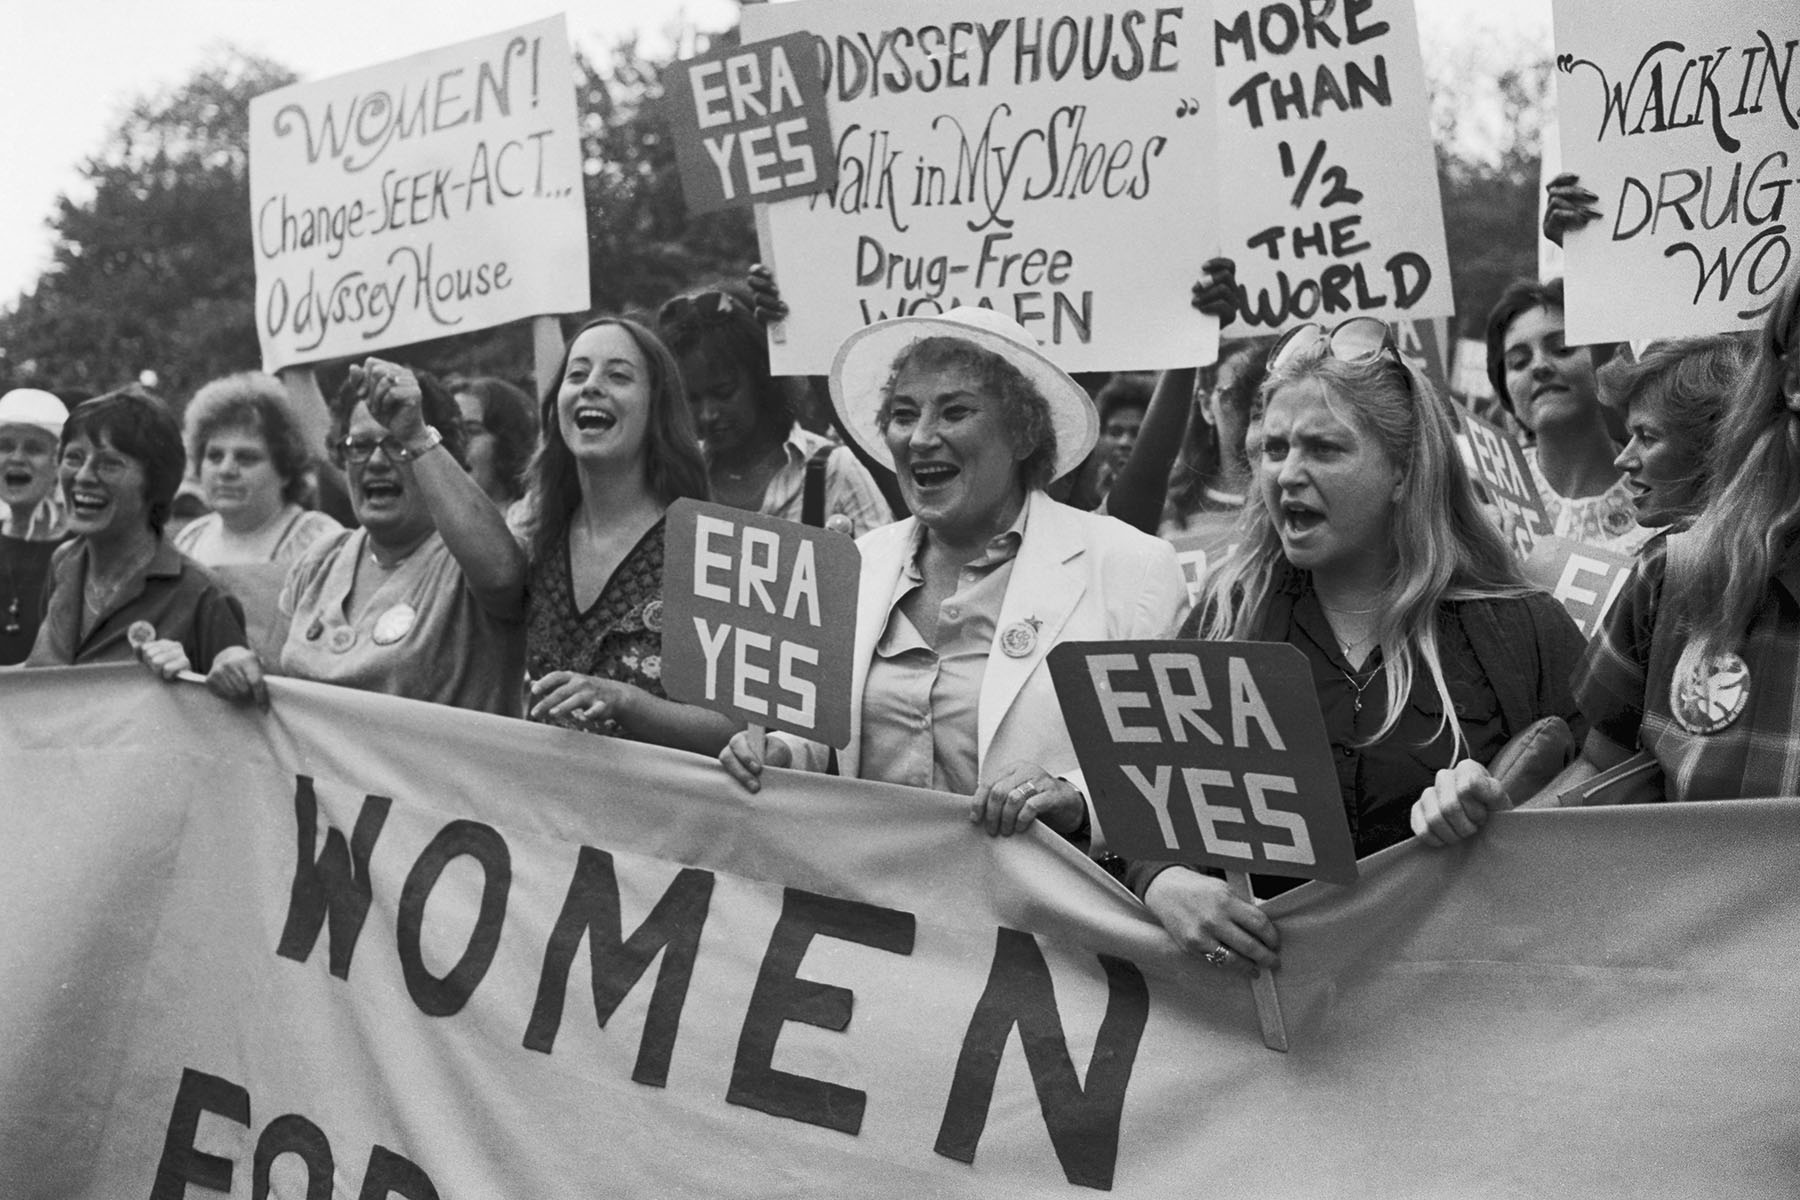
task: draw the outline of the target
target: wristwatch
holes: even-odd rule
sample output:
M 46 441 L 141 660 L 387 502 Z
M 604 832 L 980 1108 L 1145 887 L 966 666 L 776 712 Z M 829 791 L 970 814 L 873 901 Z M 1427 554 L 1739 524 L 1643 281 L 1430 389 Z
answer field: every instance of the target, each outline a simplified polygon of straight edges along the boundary
M 436 427 L 426 424 L 423 445 L 403 447 L 403 460 L 410 462 L 442 444 L 443 439 L 441 434 Z

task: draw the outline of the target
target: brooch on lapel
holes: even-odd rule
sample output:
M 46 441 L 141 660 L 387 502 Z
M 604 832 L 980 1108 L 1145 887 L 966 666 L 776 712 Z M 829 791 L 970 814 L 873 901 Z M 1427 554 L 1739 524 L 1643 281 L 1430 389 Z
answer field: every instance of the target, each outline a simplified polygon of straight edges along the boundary
M 1043 622 L 1034 617 L 1028 617 L 1009 626 L 1000 635 L 1001 650 L 1010 658 L 1023 658 L 1029 656 L 1035 649 L 1038 630 Z
M 1750 691 L 1750 675 L 1746 662 L 1735 653 L 1726 653 L 1700 664 L 1685 678 L 1679 677 L 1671 681 L 1670 704 L 1672 714 L 1685 731 L 1696 734 L 1710 734 L 1728 727 L 1739 717 L 1746 706 Z
M 663 625 L 663 602 L 659 597 L 645 603 L 642 610 L 641 619 L 646 630 L 655 633 L 661 633 Z
M 149 621 L 139 620 L 131 623 L 128 628 L 126 637 L 129 645 L 135 650 L 141 649 L 150 642 L 155 640 L 157 635 L 154 627 Z

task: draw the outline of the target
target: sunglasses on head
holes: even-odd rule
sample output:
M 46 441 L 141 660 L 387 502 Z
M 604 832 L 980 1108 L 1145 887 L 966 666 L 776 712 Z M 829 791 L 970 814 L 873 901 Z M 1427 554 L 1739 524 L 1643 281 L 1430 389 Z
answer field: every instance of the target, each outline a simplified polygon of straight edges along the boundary
M 727 293 L 715 290 L 692 295 L 678 296 L 665 303 L 659 311 L 658 320 L 661 325 L 675 325 L 691 322 L 710 322 L 748 311 L 742 303 Z
M 1323 343 L 1323 354 L 1347 363 L 1360 363 L 1375 360 L 1386 350 L 1398 363 L 1400 355 L 1390 327 L 1385 322 L 1370 316 L 1352 316 L 1329 330 L 1321 323 L 1309 322 L 1296 326 L 1282 335 L 1270 352 L 1268 366 L 1271 371 L 1281 368 L 1308 354 Z

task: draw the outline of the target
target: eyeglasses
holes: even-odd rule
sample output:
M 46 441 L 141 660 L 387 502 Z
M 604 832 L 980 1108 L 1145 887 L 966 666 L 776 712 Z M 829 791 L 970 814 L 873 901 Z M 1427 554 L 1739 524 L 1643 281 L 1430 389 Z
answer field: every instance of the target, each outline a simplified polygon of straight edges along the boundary
M 1347 363 L 1371 362 L 1387 350 L 1399 361 L 1399 351 L 1389 326 L 1377 318 L 1366 316 L 1352 316 L 1330 329 L 1317 322 L 1308 322 L 1294 327 L 1281 336 L 1269 353 L 1268 366 L 1271 371 L 1284 367 L 1306 354 L 1323 342 L 1323 354 Z
M 389 435 L 378 439 L 374 438 L 346 436 L 337 443 L 337 447 L 345 461 L 359 465 L 369 462 L 377 448 L 382 449 L 390 461 L 396 463 L 406 461 L 407 457 L 403 443 L 393 436 Z
M 727 293 L 715 290 L 688 296 L 678 296 L 665 303 L 659 311 L 658 322 L 662 325 L 718 321 L 748 311 L 742 303 Z

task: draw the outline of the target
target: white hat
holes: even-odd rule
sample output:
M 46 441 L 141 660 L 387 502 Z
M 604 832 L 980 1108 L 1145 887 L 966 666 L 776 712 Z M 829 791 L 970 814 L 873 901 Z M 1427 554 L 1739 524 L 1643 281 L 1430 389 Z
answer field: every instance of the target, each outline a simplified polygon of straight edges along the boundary
M 59 437 L 68 416 L 68 410 L 60 399 L 46 391 L 30 388 L 17 388 L 0 397 L 0 426 L 19 425 L 35 427 L 44 430 L 54 437 Z
M 1052 478 L 1063 476 L 1083 462 L 1098 439 L 1098 416 L 1087 391 L 1039 350 L 1032 336 L 1016 321 L 991 309 L 977 306 L 958 306 L 940 315 L 918 315 L 884 320 L 853 332 L 837 351 L 829 378 L 832 401 L 848 435 L 875 460 L 892 469 L 893 458 L 877 424 L 883 389 L 901 352 L 918 340 L 931 337 L 954 337 L 996 354 L 1020 370 L 1047 402 L 1058 448 Z

